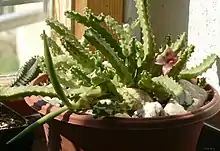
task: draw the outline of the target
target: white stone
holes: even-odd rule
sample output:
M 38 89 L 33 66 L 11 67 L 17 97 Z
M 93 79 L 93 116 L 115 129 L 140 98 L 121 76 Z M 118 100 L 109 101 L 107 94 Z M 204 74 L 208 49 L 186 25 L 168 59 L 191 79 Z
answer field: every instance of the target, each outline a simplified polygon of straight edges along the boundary
M 187 108 L 187 111 L 192 111 L 199 108 L 204 105 L 204 101 L 194 98 L 193 100 L 193 104 Z
M 109 99 L 105 99 L 98 101 L 102 104 L 106 104 L 105 103 L 108 105 L 109 105 L 113 102 Z
M 185 90 L 189 92 L 193 99 L 197 99 L 204 103 L 207 99 L 208 95 L 208 93 L 202 88 L 201 88 L 198 86 L 194 84 L 193 84 L 190 82 L 186 80 L 180 80 L 179 82 L 184 89 Z
M 187 112 L 182 105 L 181 106 L 178 102 L 171 100 L 173 101 L 168 102 L 164 109 L 165 113 L 168 115 L 175 115 L 180 114 L 187 113 Z
M 188 91 L 184 91 L 185 93 L 185 97 L 183 101 L 184 103 L 183 104 L 187 105 L 191 105 L 193 102 L 193 98 L 192 97 Z
M 124 118 L 122 117 L 126 118 L 130 118 L 130 116 L 126 113 L 117 113 L 116 112 L 115 117 L 119 117 Z
M 135 110 L 134 117 L 136 116 L 145 118 L 150 117 L 152 117 L 164 115 L 164 111 L 162 105 L 158 102 L 146 102 L 141 109 L 140 109 L 136 111 Z

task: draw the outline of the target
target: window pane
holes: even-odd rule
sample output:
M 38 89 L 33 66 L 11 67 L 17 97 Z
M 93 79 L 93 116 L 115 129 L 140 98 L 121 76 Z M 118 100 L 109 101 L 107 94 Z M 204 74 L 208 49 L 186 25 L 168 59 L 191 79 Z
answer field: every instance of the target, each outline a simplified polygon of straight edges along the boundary
M 0 74 L 10 74 L 16 72 L 20 66 L 24 64 L 28 59 L 35 55 L 42 55 L 43 49 L 42 41 L 40 37 L 40 35 L 44 29 L 45 29 L 48 34 L 49 34 L 48 28 L 45 23 L 46 13 L 43 13 L 44 7 L 42 2 L 38 3 L 22 4 L 21 5 L 0 7 L 0 29 L 1 29 L 1 25 L 8 26 L 6 25 L 13 27 L 13 24 L 17 24 L 19 20 L 25 22 L 25 24 L 20 24 L 23 26 L 15 26 L 16 28 L 4 30 L 0 32 L 0 62 L 3 66 L 0 66 Z M 25 16 L 22 20 L 18 18 L 23 16 L 22 15 L 18 15 L 11 20 L 4 20 L 3 15 L 11 15 L 12 13 L 17 14 L 22 13 L 24 16 L 27 11 L 28 12 L 34 12 L 34 10 L 38 10 L 42 15 L 35 14 L 25 20 Z
M 16 71 L 18 71 L 17 70 L 19 66 L 17 54 L 16 49 L 16 32 L 15 30 L 11 30 L 9 31 L 5 31 L 0 33 L 0 65 L 1 63 L 0 70 L 0 74 L 6 73 L 10 73 Z

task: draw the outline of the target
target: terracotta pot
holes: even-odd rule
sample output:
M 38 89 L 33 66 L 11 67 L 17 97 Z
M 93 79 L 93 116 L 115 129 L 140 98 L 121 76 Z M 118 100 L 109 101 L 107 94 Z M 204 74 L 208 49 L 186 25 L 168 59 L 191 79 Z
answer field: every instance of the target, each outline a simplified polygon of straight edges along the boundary
M 11 108 L 18 113 L 23 116 L 26 116 L 31 115 L 35 113 L 36 113 L 36 111 L 29 107 L 24 100 L 25 99 L 18 99 L 20 100 L 16 100 L 8 101 L 4 102 L 4 104 Z M 11 82 L 15 75 L 1 75 L 0 78 L 0 82 L 4 84 L 1 85 L 2 87 L 9 86 L 10 81 Z
M 47 138 L 48 147 L 49 151 L 139 151 L 143 150 L 156 151 L 196 151 L 196 144 L 205 120 L 216 114 L 220 108 L 219 94 L 208 85 L 207 85 L 206 89 L 212 92 L 209 98 L 210 102 L 195 111 L 190 113 L 172 116 L 149 118 L 140 119 L 128 118 L 118 118 L 116 117 L 100 119 L 95 119 L 89 115 L 82 115 L 72 114 L 68 112 L 63 113 L 47 124 L 44 125 L 44 127 Z M 51 105 L 40 98 L 40 97 L 33 96 L 25 98 L 26 103 L 43 115 L 56 110 L 60 108 L 59 107 Z
M 22 100 L 18 100 L 7 102 L 4 103 L 4 104 L 11 108 L 18 113 L 23 116 L 27 116 L 31 115 L 38 112 L 36 112 L 36 111 L 31 108 L 30 107 L 25 101 L 21 99 Z
M 38 85 L 42 82 L 47 83 L 48 79 L 48 75 L 46 73 L 42 73 L 40 74 L 39 75 L 39 76 L 35 78 L 35 79 L 30 82 L 30 85 Z

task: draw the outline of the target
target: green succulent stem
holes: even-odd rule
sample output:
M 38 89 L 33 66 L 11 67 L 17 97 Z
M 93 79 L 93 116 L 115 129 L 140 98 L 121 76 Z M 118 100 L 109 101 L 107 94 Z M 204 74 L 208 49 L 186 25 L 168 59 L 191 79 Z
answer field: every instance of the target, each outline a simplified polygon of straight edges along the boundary
M 118 38 L 119 40 L 120 45 L 122 49 L 122 51 L 124 55 L 125 57 L 126 55 L 126 57 L 130 55 L 131 51 L 129 51 L 129 44 L 131 39 L 132 39 L 130 34 L 124 30 L 124 29 L 115 19 L 110 16 L 108 16 L 105 18 L 105 22 L 107 26 L 111 29 Z
M 180 101 L 180 100 L 185 94 L 183 87 L 176 82 L 176 81 L 171 78 L 167 76 L 160 76 L 158 77 L 154 77 L 152 80 L 156 83 L 160 85 L 162 88 L 163 86 L 165 90 L 166 88 L 166 92 L 167 92 L 171 95 L 178 101 Z
M 140 24 L 140 26 L 142 30 L 143 38 L 142 36 L 144 51 L 144 55 L 143 62 L 144 62 L 143 66 L 149 70 L 152 68 L 153 63 L 149 64 L 148 62 L 153 62 L 156 50 L 156 45 L 154 37 L 151 26 L 150 19 L 149 11 L 148 6 L 149 8 L 149 4 L 148 0 L 136 0 L 136 6 L 139 18 Z
M 21 132 L 17 135 L 7 142 L 7 144 L 9 144 L 17 140 L 22 138 L 23 137 L 28 133 L 32 131 L 34 129 L 48 122 L 64 112 L 68 110 L 68 107 L 65 106 L 55 111 L 48 113 L 50 114 L 45 115 L 41 118 L 35 122 L 31 124 L 31 125 L 26 128 Z
M 187 47 L 185 51 L 184 49 L 184 51 L 179 58 L 179 60 L 176 65 L 172 68 L 169 74 L 169 76 L 175 77 L 175 76 L 179 75 L 179 74 L 186 66 L 187 61 L 188 61 L 191 56 L 192 53 L 194 52 L 195 46 L 191 45 Z
M 116 53 L 115 53 L 113 48 L 103 39 L 101 37 L 98 33 L 90 28 L 88 29 L 87 29 L 84 36 L 86 37 L 89 42 L 93 45 L 105 56 L 115 69 L 118 75 L 124 83 L 129 83 L 131 79 L 130 73 L 129 73 L 127 68 L 119 58 Z
M 207 57 L 207 58 L 203 60 L 203 62 L 198 65 L 198 66 L 190 68 L 191 69 L 185 69 L 180 72 L 179 77 L 180 78 L 185 79 L 189 79 L 187 80 L 194 78 L 195 78 L 205 72 L 210 68 L 212 67 L 212 66 L 215 62 L 217 58 L 217 55 L 213 54 L 211 54 L 211 55 Z
M 107 43 L 109 43 L 112 48 L 117 52 L 119 57 L 123 59 L 125 59 L 125 56 L 123 55 L 121 47 L 119 46 L 117 40 L 113 38 L 113 37 L 110 32 L 109 32 L 103 27 L 98 23 L 93 20 L 88 19 L 86 16 L 82 16 L 82 15 L 76 12 L 72 11 L 73 12 L 67 11 L 66 10 L 65 15 L 66 17 L 74 20 L 78 22 L 79 23 L 80 23 L 87 27 L 90 27 L 101 35 L 101 37 L 105 39 Z
M 0 90 L 0 98 L 1 102 L 8 101 L 6 100 L 15 101 L 19 99 L 22 99 L 27 96 L 36 95 L 37 97 L 37 95 L 53 97 L 57 97 L 57 95 L 53 88 L 46 87 L 40 86 L 21 86 L 17 87 L 1 87 Z
M 73 109 L 73 106 L 72 105 L 66 96 L 60 84 L 56 75 L 56 71 L 55 71 L 51 55 L 49 50 L 48 43 L 45 31 L 43 31 L 44 46 L 44 50 L 45 62 L 47 69 L 49 77 L 54 88 L 54 89 L 59 97 L 67 107 L 71 110 Z
M 39 57 L 37 56 L 35 56 L 31 58 L 26 62 L 25 63 L 18 71 L 16 75 L 15 80 L 14 78 L 10 85 L 11 87 L 16 86 L 22 86 L 27 84 L 35 78 L 37 77 L 40 72 L 39 67 Z
M 187 43 L 187 37 L 186 32 L 183 32 L 171 47 L 175 53 L 179 53 L 181 51 L 186 47 Z

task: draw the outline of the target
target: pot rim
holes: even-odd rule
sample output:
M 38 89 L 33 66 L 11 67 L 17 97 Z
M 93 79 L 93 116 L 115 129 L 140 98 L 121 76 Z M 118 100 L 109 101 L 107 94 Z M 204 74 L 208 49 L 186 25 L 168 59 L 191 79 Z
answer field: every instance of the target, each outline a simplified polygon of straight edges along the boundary
M 71 113 L 67 111 L 61 114 L 55 118 L 56 120 L 66 122 L 71 124 L 83 126 L 88 127 L 113 129 L 163 129 L 169 127 L 175 127 L 192 124 L 199 122 L 202 122 L 218 113 L 220 110 L 220 97 L 218 93 L 211 85 L 207 84 L 205 89 L 210 92 L 211 90 L 212 98 L 207 99 L 208 103 L 197 109 L 191 112 L 176 115 L 166 116 L 162 116 L 146 118 L 137 118 L 115 117 L 109 117 L 96 119 L 91 116 L 93 115 L 83 114 L 79 114 Z M 33 96 L 29 97 L 24 98 L 27 104 L 35 110 L 44 115 L 50 112 L 55 111 L 60 108 L 49 103 L 43 100 L 41 96 Z M 48 80 L 48 75 L 44 73 L 41 74 L 29 84 L 31 85 L 35 85 L 42 81 Z M 191 82 L 195 82 L 194 78 Z
M 133 129 L 163 129 L 167 127 L 173 127 L 186 125 L 193 124 L 198 122 L 202 122 L 207 119 L 215 115 L 220 109 L 220 97 L 216 90 L 212 87 L 210 86 L 211 88 L 214 92 L 212 100 L 203 106 L 198 109 L 194 111 L 182 114 L 167 116 L 162 116 L 146 118 L 137 118 L 115 117 L 109 117 L 96 119 L 92 117 L 92 115 L 71 113 L 67 111 L 61 114 L 55 118 L 56 120 L 66 122 L 71 124 L 83 126 L 87 127 L 102 128 L 112 128 L 116 129 L 120 128 Z M 50 112 L 55 111 L 60 108 L 60 107 L 52 105 L 49 103 L 43 100 L 42 97 L 38 96 L 33 96 L 29 97 L 25 97 L 25 100 L 27 104 L 35 110 L 44 115 L 45 115 Z

